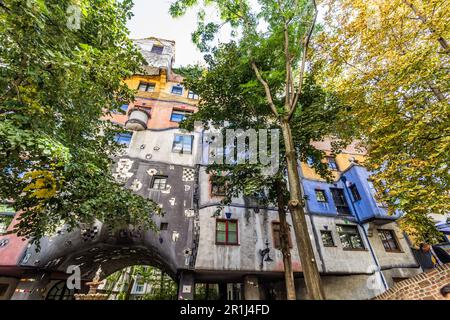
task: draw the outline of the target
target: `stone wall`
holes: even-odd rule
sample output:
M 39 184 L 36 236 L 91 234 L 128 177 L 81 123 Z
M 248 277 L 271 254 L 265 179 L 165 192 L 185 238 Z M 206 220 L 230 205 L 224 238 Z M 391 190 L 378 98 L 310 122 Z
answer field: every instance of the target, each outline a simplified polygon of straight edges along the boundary
M 446 264 L 446 265 L 438 267 L 428 272 L 422 273 L 416 276 L 398 283 L 393 287 L 382 294 L 374 298 L 374 300 L 445 300 L 450 298 L 442 296 L 440 291 L 442 287 L 450 284 L 450 264 Z

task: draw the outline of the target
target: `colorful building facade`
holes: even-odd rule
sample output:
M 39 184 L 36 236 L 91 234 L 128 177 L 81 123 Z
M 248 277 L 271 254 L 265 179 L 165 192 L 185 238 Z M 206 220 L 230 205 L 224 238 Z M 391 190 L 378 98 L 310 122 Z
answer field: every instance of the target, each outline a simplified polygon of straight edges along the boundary
M 274 206 L 262 206 L 253 198 L 237 197 L 217 217 L 215 213 L 224 192 L 206 172 L 205 157 L 209 145 L 204 143 L 204 129 L 198 126 L 192 133 L 179 129 L 179 123 L 196 110 L 198 96 L 181 86 L 182 78 L 172 71 L 175 54 L 175 43 L 164 39 L 148 38 L 136 41 L 148 63 L 143 73 L 124 80 L 130 87 L 137 90 L 136 102 L 121 107 L 123 111 L 112 114 L 109 120 L 122 125 L 128 132 L 117 136 L 117 141 L 125 145 L 126 150 L 116 161 L 113 173 L 117 180 L 136 193 L 159 203 L 166 215 L 153 218 L 160 232 L 147 231 L 136 228 L 115 231 L 99 222 L 91 226 L 81 226 L 79 230 L 68 232 L 63 228 L 56 235 L 41 240 L 41 252 L 12 236 L 9 244 L 0 249 L 0 270 L 9 270 L 9 277 L 0 278 L 0 284 L 9 281 L 7 297 L 17 299 L 44 299 L 50 295 L 68 298 L 74 293 L 63 288 L 68 268 L 73 265 L 80 267 L 83 281 L 90 280 L 100 266 L 104 277 L 130 265 L 141 264 L 156 266 L 179 282 L 179 299 L 193 299 L 196 285 L 218 285 L 221 297 L 227 299 L 285 299 L 283 261 L 279 243 L 280 232 L 278 214 Z M 369 299 L 381 293 L 397 282 L 421 272 L 412 252 L 406 236 L 399 229 L 395 221 L 400 215 L 389 216 L 385 207 L 377 203 L 369 172 L 363 167 L 364 153 L 352 145 L 334 157 L 329 141 L 316 142 L 316 147 L 326 152 L 329 166 L 333 173 L 334 181 L 330 184 L 320 178 L 307 163 L 298 164 L 305 195 L 308 227 L 327 299 Z M 305 298 L 305 287 L 294 234 L 291 230 L 291 249 L 298 299 Z M 11 252 L 6 260 L 4 252 Z M 288 223 L 292 224 L 289 214 Z

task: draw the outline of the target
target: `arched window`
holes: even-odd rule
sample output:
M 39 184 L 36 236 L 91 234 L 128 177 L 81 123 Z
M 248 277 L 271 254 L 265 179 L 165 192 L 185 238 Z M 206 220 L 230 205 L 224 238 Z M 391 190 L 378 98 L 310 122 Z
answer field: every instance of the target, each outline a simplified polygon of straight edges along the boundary
M 46 300 L 74 300 L 74 290 L 72 289 L 68 289 L 65 281 L 61 281 L 57 283 L 49 290 L 49 291 L 47 295 Z

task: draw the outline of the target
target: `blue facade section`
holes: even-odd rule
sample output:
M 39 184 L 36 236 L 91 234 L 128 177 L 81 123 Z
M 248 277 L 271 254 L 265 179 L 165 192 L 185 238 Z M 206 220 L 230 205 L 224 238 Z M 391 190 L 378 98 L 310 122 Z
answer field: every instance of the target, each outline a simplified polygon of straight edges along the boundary
M 348 207 L 350 215 L 362 222 L 374 219 L 391 220 L 395 220 L 400 217 L 400 212 L 393 215 L 389 215 L 384 207 L 376 201 L 374 188 L 369 180 L 370 174 L 363 166 L 353 165 L 348 169 L 342 173 L 341 178 L 337 181 L 330 184 L 322 181 L 310 180 L 303 179 L 303 186 L 305 194 L 307 198 L 308 211 L 314 214 L 333 215 L 343 215 L 341 206 L 341 210 L 339 210 L 335 200 L 336 194 L 333 198 L 332 189 L 341 189 L 345 197 L 345 201 Z M 317 190 L 323 190 L 327 200 L 324 202 L 317 198 L 316 193 Z M 356 188 L 357 191 L 351 192 Z

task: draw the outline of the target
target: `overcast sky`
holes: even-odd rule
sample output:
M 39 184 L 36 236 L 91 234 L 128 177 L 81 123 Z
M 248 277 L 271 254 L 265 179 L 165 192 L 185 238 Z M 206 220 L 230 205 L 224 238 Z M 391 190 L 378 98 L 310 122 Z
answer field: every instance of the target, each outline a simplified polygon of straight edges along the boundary
M 203 62 L 203 56 L 192 43 L 191 38 L 191 33 L 195 30 L 196 24 L 196 13 L 192 10 L 186 15 L 180 18 L 173 19 L 168 12 L 172 0 L 134 0 L 134 6 L 133 10 L 134 16 L 128 24 L 130 32 L 130 37 L 133 39 L 143 38 L 153 36 L 176 41 L 176 51 L 175 64 L 176 66 L 192 64 L 199 62 Z

